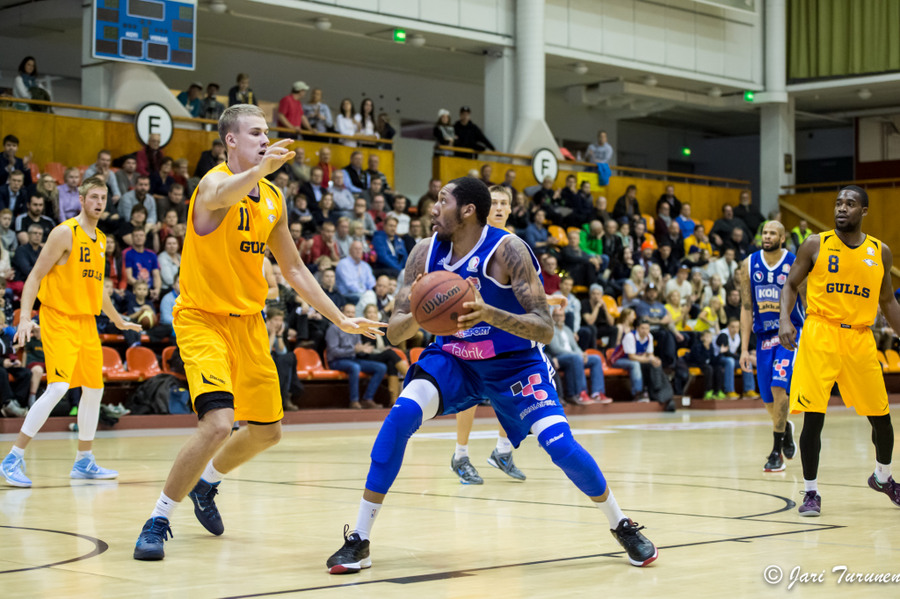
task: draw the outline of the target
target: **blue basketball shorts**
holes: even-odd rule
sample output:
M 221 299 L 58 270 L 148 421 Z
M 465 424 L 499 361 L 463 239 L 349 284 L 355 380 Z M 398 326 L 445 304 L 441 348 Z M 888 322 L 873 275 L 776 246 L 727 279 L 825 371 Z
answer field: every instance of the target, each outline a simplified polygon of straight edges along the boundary
M 772 387 L 782 388 L 789 393 L 791 378 L 793 373 L 796 351 L 790 351 L 781 345 L 777 330 L 770 333 L 762 333 L 757 335 L 757 376 L 759 392 L 765 404 L 773 402 Z M 800 331 L 798 331 L 797 340 L 800 340 Z

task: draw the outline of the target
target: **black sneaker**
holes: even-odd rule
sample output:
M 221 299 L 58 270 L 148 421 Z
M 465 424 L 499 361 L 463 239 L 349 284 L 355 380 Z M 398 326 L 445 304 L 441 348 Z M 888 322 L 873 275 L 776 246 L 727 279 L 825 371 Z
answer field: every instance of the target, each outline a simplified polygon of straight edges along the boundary
M 357 573 L 362 569 L 371 567 L 371 560 L 369 550 L 370 540 L 362 540 L 356 532 L 349 533 L 349 525 L 345 525 L 343 534 L 344 538 L 344 545 L 327 560 L 326 565 L 330 574 L 346 574 Z
M 769 456 L 764 468 L 764 472 L 781 472 L 785 470 L 785 467 L 781 452 L 774 449 Z
M 873 474 L 868 478 L 868 484 L 872 489 L 886 494 L 896 506 L 900 506 L 900 484 L 896 483 L 891 476 L 886 483 L 880 483 Z
M 495 448 L 490 456 L 487 460 L 487 464 L 499 469 L 511 477 L 517 480 L 526 480 L 526 476 L 520 469 L 516 467 L 513 460 L 512 451 L 505 453 L 501 453 Z
M 153 517 L 148 520 L 143 527 L 135 546 L 133 556 L 135 560 L 152 561 L 162 560 L 164 557 L 164 541 L 169 537 L 173 537 L 168 519 L 163 517 Z
M 627 518 L 619 522 L 618 528 L 609 531 L 626 551 L 629 560 L 631 564 L 638 567 L 642 567 L 648 565 L 657 559 L 658 555 L 658 550 L 640 531 L 645 528 Z
M 214 500 L 219 483 L 211 484 L 205 481 L 201 478 L 189 494 L 189 496 L 194 505 L 194 513 L 198 520 L 206 530 L 217 536 L 223 534 L 224 530 L 224 525 Z
M 794 425 L 789 419 L 786 424 L 786 427 L 782 444 L 782 449 L 784 458 L 789 460 L 793 458 L 796 452 L 796 446 L 794 442 L 793 435 Z

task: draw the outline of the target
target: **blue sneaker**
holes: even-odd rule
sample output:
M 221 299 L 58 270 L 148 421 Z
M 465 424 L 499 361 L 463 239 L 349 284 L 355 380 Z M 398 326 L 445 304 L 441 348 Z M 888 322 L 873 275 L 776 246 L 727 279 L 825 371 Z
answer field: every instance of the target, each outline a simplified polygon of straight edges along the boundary
M 165 557 L 164 548 L 164 542 L 170 537 L 174 538 L 170 526 L 168 519 L 163 517 L 151 517 L 144 525 L 135 546 L 133 557 L 137 560 L 152 561 L 161 560 Z
M 118 477 L 118 472 L 110 469 L 103 468 L 97 465 L 93 454 L 76 461 L 70 473 L 70 478 L 75 479 L 114 479 Z
M 224 525 L 214 500 L 219 483 L 211 484 L 201 478 L 189 494 L 189 496 L 194 505 L 194 513 L 200 523 L 211 533 L 218 536 L 224 533 Z
M 12 486 L 19 487 L 28 488 L 32 486 L 32 481 L 25 476 L 25 463 L 24 459 L 16 456 L 11 453 L 5 457 L 0 465 L 0 469 L 7 483 Z

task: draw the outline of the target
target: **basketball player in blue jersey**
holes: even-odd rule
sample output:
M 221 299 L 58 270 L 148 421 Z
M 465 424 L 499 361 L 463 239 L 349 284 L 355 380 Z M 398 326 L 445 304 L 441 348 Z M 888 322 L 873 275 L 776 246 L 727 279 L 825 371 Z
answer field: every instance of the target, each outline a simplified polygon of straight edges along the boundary
M 788 418 L 790 380 L 793 372 L 794 353 L 780 344 L 778 335 L 781 293 L 795 258 L 794 254 L 782 247 L 786 238 L 784 226 L 779 221 L 768 221 L 762 230 L 762 249 L 745 258 L 740 272 L 742 301 L 741 316 L 741 354 L 740 365 L 743 370 L 752 370 L 752 364 L 748 348 L 752 328 L 757 337 L 757 376 L 759 391 L 773 423 L 774 446 L 764 467 L 764 472 L 780 472 L 785 469 L 784 458 L 792 459 L 796 451 L 793 435 L 793 425 Z M 802 303 L 799 297 L 791 312 L 791 319 L 799 334 L 805 317 Z
M 417 243 L 408 259 L 406 283 L 398 292 L 395 310 L 388 327 L 388 338 L 395 344 L 412 337 L 419 328 L 410 305 L 410 290 L 423 274 L 439 270 L 456 272 L 468 280 L 476 291 L 476 300 L 465 305 L 473 310 L 459 318 L 459 332 L 451 336 L 440 336 L 426 348 L 407 374 L 404 389 L 382 425 L 371 453 L 372 459 L 355 527 L 345 526 L 343 547 L 326 561 L 331 574 L 354 573 L 371 566 L 369 535 L 386 495 L 399 472 L 407 442 L 423 421 L 441 414 L 454 414 L 490 398 L 498 419 L 516 448 L 530 432 L 569 478 L 608 517 L 610 530 L 635 566 L 646 566 L 658 557 L 657 549 L 640 531 L 640 527 L 622 513 L 594 458 L 575 441 L 552 383 L 552 370 L 540 346 L 551 340 L 554 331 L 537 270 L 537 260 L 522 239 L 486 224 L 491 204 L 489 189 L 478 179 L 467 177 L 453 180 L 442 189 L 432 211 L 434 235 Z

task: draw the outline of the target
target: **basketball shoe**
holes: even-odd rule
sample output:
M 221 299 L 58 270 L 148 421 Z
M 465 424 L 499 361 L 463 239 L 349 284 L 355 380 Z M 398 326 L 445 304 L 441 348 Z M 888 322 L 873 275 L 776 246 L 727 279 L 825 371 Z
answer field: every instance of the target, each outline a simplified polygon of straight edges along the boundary
M 70 473 L 70 478 L 75 479 L 95 479 L 104 480 L 117 478 L 118 472 L 114 470 L 104 468 L 97 465 L 93 455 L 89 455 L 78 460 L 76 460 Z
M 480 476 L 468 457 L 463 457 L 457 460 L 454 454 L 451 459 L 451 470 L 457 474 L 461 483 L 464 484 L 473 484 L 478 485 L 483 484 L 483 480 Z
M 815 517 L 820 516 L 821 510 L 821 498 L 817 491 L 806 491 L 804 494 L 804 500 L 798 510 L 800 516 Z
M 900 485 L 894 481 L 892 477 L 889 477 L 887 483 L 880 483 L 873 474 L 868 478 L 868 485 L 874 490 L 887 494 L 888 496 L 895 505 L 900 506 Z
M 794 424 L 788 419 L 786 426 L 782 446 L 784 458 L 788 459 L 792 459 L 796 452 L 796 446 L 794 442 L 793 436 Z
M 488 464 L 501 470 L 509 476 L 518 480 L 526 480 L 526 475 L 516 467 L 513 461 L 512 452 L 505 453 L 501 453 L 495 448 L 490 456 L 487 460 Z
M 24 459 L 11 453 L 5 457 L 0 465 L 0 469 L 7 483 L 12 486 L 27 488 L 32 486 L 32 482 L 25 474 L 26 467 Z
M 189 496 L 194 505 L 194 513 L 198 520 L 208 532 L 218 536 L 224 533 L 224 525 L 214 500 L 219 483 L 211 484 L 201 478 L 189 494 Z
M 777 450 L 773 450 L 769 456 L 764 468 L 764 472 L 780 472 L 785 470 L 785 467 L 781 452 Z
M 151 517 L 144 525 L 135 546 L 133 556 L 135 560 L 151 561 L 162 560 L 164 557 L 164 541 L 170 537 L 174 537 L 171 531 L 169 520 L 163 517 Z
M 343 534 L 344 538 L 344 545 L 327 560 L 326 565 L 330 574 L 345 574 L 356 573 L 363 569 L 371 567 L 371 561 L 369 549 L 370 544 L 369 540 L 362 540 L 356 532 L 349 533 L 349 525 L 345 525 Z
M 626 518 L 619 522 L 618 528 L 609 531 L 626 551 L 629 560 L 632 565 L 639 567 L 645 566 L 656 560 L 658 556 L 658 550 L 640 531 L 645 528 L 637 524 L 630 519 Z

